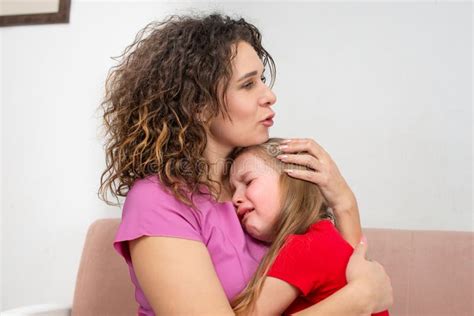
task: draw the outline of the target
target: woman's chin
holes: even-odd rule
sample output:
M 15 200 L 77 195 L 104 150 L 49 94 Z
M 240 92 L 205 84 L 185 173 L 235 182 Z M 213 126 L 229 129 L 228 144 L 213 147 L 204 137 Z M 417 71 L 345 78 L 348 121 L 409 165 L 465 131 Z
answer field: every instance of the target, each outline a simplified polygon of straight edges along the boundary
M 269 135 L 268 130 L 267 133 L 263 133 L 260 135 L 251 139 L 247 138 L 247 141 L 245 145 L 239 147 L 246 147 L 263 144 L 264 143 L 270 138 Z

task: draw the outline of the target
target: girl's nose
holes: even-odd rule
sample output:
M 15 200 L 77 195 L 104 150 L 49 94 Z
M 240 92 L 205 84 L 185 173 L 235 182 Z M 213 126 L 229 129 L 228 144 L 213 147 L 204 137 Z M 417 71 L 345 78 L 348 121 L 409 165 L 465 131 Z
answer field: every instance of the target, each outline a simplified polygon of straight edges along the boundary
M 238 208 L 243 202 L 242 198 L 239 197 L 234 195 L 233 199 L 232 197 L 232 201 L 233 203 L 235 208 Z

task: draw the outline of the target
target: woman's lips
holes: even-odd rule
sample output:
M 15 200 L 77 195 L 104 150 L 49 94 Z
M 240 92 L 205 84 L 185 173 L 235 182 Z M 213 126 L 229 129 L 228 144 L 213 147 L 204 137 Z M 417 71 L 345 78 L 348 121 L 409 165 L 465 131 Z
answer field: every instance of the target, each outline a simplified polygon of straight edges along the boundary
M 271 119 L 267 119 L 263 121 L 262 120 L 262 124 L 267 127 L 271 127 L 274 124 L 273 119 L 269 118 Z
M 273 112 L 269 114 L 265 119 L 261 121 L 262 124 L 267 127 L 271 127 L 272 126 L 274 122 L 273 121 L 274 115 L 275 117 L 275 112 L 274 114 Z

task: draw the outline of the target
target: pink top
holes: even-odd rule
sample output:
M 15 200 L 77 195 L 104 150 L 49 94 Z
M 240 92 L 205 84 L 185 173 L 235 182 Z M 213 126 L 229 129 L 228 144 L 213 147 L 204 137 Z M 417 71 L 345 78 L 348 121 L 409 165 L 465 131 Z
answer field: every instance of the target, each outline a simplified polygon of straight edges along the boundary
M 119 254 L 123 256 L 129 267 L 131 279 L 136 288 L 135 297 L 139 305 L 138 315 L 155 315 L 140 286 L 134 272 L 128 247 L 128 241 L 136 239 L 142 236 L 161 236 L 182 238 L 201 242 L 205 244 L 209 252 L 218 277 L 228 298 L 232 298 L 242 290 L 255 271 L 259 262 L 268 248 L 248 235 L 242 229 L 234 208 L 231 202 L 218 203 L 206 195 L 200 195 L 194 198 L 194 202 L 199 212 L 179 201 L 172 194 L 167 192 L 154 176 L 136 181 L 128 193 L 122 210 L 122 220 L 115 238 L 114 245 Z

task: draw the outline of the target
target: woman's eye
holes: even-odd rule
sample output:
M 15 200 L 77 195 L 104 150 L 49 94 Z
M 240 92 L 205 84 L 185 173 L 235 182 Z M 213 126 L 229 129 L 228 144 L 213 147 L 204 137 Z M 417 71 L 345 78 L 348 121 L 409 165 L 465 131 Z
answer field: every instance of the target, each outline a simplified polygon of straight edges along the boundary
M 243 87 L 247 89 L 251 88 L 253 86 L 254 82 L 253 81 L 249 81 L 251 82 L 246 83 Z
M 248 89 L 252 88 L 254 85 L 255 84 L 254 81 L 250 81 L 248 82 L 242 86 L 244 87 L 242 88 Z M 266 78 L 263 74 L 260 79 L 264 83 L 266 83 Z
M 250 185 L 253 180 L 254 179 L 252 179 L 245 182 L 245 183 L 248 187 L 249 183 Z

